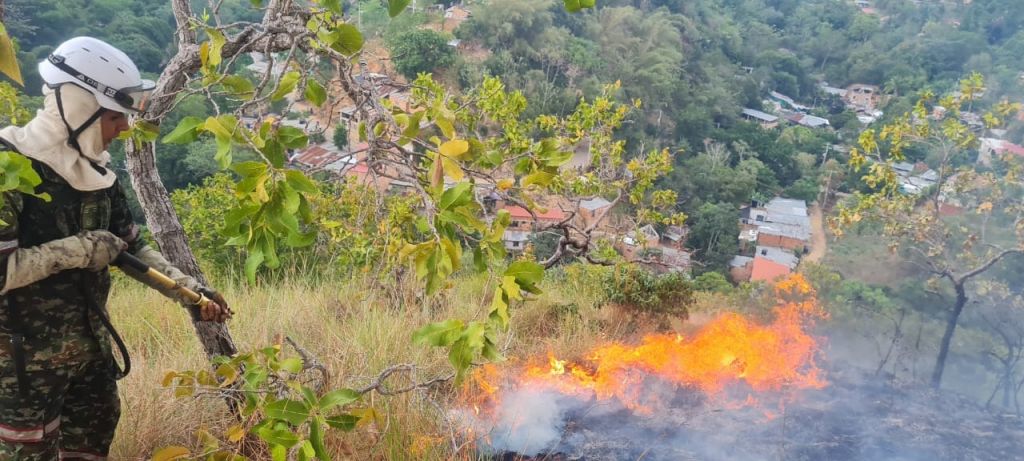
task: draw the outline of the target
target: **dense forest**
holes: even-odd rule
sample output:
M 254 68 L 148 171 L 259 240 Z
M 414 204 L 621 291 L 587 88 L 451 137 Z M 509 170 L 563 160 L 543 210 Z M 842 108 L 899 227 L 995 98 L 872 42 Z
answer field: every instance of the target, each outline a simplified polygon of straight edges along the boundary
M 309 38 L 320 47 L 271 53 L 283 68 L 263 66 L 248 52 L 211 65 L 209 48 L 172 109 L 160 115 L 155 164 L 202 269 L 228 284 L 275 327 L 251 320 L 242 330 L 249 340 L 266 341 L 272 329 L 309 329 L 311 343 L 343 351 L 327 361 L 359 376 L 407 370 L 410 389 L 427 397 L 359 407 L 348 422 L 322 421 L 307 407 L 305 425 L 375 431 L 371 442 L 350 435 L 331 450 L 398 460 L 421 445 L 440 460 L 463 449 L 446 447 L 448 415 L 432 408 L 463 397 L 452 387 L 431 395 L 416 382 L 416 363 L 440 376 L 446 359 L 457 369 L 442 384 L 509 350 L 539 356 L 545 346 L 576 357 L 605 339 L 628 343 L 648 333 L 689 332 L 724 311 L 764 319 L 778 312 L 771 284 L 736 279 L 737 261 L 754 260 L 762 244 L 743 241 L 757 210 L 776 199 L 802 203 L 814 243 L 778 250 L 804 282 L 784 282 L 819 301 L 833 370 L 858 365 L 880 381 L 925 384 L 963 394 L 972 405 L 1020 416 L 1024 390 L 1024 229 L 1020 165 L 997 154 L 1024 152 L 1024 117 L 1015 114 L 1024 100 L 1024 13 L 1018 0 L 598 0 L 593 8 L 568 0 L 318 0 L 293 3 L 316 12 L 305 26 L 314 31 L 318 19 L 338 29 Z M 40 107 L 38 64 L 63 40 L 78 35 L 96 36 L 126 51 L 149 79 L 159 77 L 179 52 L 171 2 L 144 0 L 6 0 L 2 20 L 15 44 L 25 84 L 19 103 L 30 110 Z M 206 46 L 264 19 L 268 1 L 191 1 L 198 40 Z M 543 202 L 608 205 L 609 226 L 565 227 L 570 220 Z M 270 367 L 276 373 L 295 365 L 277 361 L 281 337 L 276 348 L 217 362 L 219 366 Z M 349 172 L 332 176 L 328 163 L 302 166 L 295 159 L 316 149 L 337 154 Z M 129 185 L 131 148 L 116 142 L 110 150 L 123 184 Z M 415 329 L 418 343 L 449 348 L 447 356 L 407 350 L 408 334 Z M 374 167 L 395 161 L 387 187 L 364 181 Z M 846 97 L 858 86 L 878 89 L 867 110 Z M 582 153 L 601 167 L 567 173 L 562 166 Z M 121 439 L 121 453 L 155 449 L 154 441 Z M 686 271 L 665 270 L 666 254 L 685 254 Z M 128 337 L 142 342 L 155 320 L 147 316 Z M 253 139 L 207 127 L 226 119 Z M 426 435 L 383 424 L 378 410 Z M 163 381 L 181 383 L 201 377 L 171 372 Z M 137 222 L 153 213 L 131 197 Z M 672 242 L 630 254 L 646 238 L 664 242 Z M 358 395 L 382 391 L 386 375 Z M 550 354 L 552 373 L 569 369 Z M 571 371 L 577 378 L 593 371 L 583 365 Z M 286 305 L 279 321 L 268 306 Z M 484 320 L 472 306 L 491 306 Z M 187 340 L 170 334 L 178 349 Z

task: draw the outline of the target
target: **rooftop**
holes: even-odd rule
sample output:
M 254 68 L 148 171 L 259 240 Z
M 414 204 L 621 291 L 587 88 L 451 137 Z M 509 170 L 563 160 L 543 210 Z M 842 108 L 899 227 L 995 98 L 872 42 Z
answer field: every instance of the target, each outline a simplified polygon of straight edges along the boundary
M 777 263 L 767 259 L 761 258 L 754 258 L 753 265 L 750 281 L 762 281 L 771 282 L 779 278 L 787 275 L 791 273 L 791 269 L 785 265 Z
M 783 264 L 791 269 L 796 267 L 800 259 L 793 253 L 793 251 L 782 248 L 767 246 L 757 246 L 756 248 L 755 259 L 767 259 L 776 263 Z
M 769 123 L 778 121 L 778 117 L 758 110 L 747 108 L 743 108 L 742 114 Z
M 559 209 L 554 207 L 550 207 L 543 213 L 538 210 L 535 210 L 536 215 L 538 220 L 559 221 L 565 219 L 565 214 Z M 503 209 L 509 212 L 512 218 L 525 219 L 533 219 L 533 216 L 525 209 L 521 207 L 513 205 L 506 205 Z
M 606 207 L 612 204 L 611 202 L 601 197 L 596 197 L 591 199 L 580 201 L 580 208 L 590 211 L 595 211 Z

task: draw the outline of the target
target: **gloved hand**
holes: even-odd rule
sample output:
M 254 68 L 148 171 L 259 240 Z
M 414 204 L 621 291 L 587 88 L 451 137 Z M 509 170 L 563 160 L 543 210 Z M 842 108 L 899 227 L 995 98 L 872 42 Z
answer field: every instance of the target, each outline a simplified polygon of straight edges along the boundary
M 213 301 L 200 308 L 200 319 L 206 321 L 211 321 L 223 323 L 231 318 L 233 314 L 227 302 L 221 294 L 206 287 L 202 287 L 197 291 L 211 301 Z
M 99 271 L 105 268 L 122 252 L 128 248 L 127 243 L 107 230 L 92 230 L 79 233 L 77 236 L 85 250 L 85 255 L 86 259 L 81 267 L 94 271 Z

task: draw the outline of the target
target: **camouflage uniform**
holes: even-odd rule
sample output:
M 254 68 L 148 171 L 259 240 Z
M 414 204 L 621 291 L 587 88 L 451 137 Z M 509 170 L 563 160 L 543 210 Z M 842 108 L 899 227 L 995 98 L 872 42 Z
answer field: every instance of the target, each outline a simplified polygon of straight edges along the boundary
M 116 381 L 120 376 L 112 351 L 105 306 L 111 283 L 108 271 L 68 270 L 0 296 L 0 456 L 0 460 L 105 459 L 120 415 Z M 133 254 L 143 246 L 132 218 L 124 192 L 117 181 L 111 188 L 90 192 L 77 191 L 51 169 L 40 162 L 32 161 L 43 182 L 36 191 L 49 194 L 51 201 L 17 193 L 7 195 L 0 210 L 0 218 L 9 225 L 0 229 L 0 287 L 5 280 L 8 256 L 18 248 L 27 248 L 90 230 L 105 229 L 125 240 Z M 23 335 L 19 355 L 17 335 Z

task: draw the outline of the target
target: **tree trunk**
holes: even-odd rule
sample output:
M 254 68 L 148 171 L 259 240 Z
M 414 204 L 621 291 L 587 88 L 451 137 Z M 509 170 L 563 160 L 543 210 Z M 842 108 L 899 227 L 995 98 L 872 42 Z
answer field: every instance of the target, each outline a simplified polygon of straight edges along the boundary
M 140 146 L 136 145 L 126 146 L 127 156 L 127 166 L 133 187 L 143 209 L 147 223 L 161 251 L 170 262 L 184 272 L 194 277 L 201 283 L 206 285 L 206 280 L 199 267 L 167 191 L 159 177 L 155 161 L 155 143 L 145 143 Z M 208 357 L 220 355 L 230 356 L 236 354 L 237 350 L 225 324 L 193 320 L 197 335 Z
M 955 306 L 947 322 L 946 329 L 941 342 L 939 354 L 937 358 L 931 381 L 932 387 L 937 389 L 940 387 L 945 365 L 953 336 L 959 319 L 967 300 L 965 289 L 965 280 L 954 281 L 954 286 L 957 296 Z

